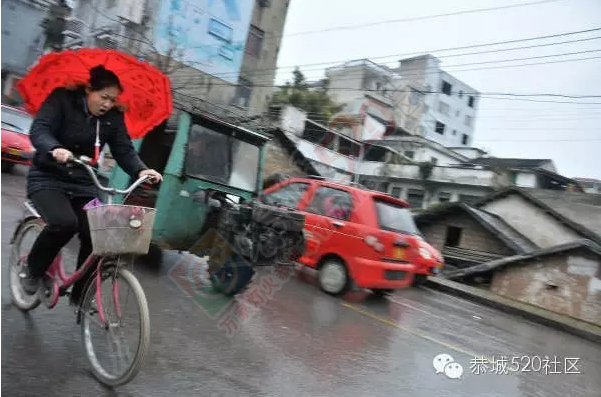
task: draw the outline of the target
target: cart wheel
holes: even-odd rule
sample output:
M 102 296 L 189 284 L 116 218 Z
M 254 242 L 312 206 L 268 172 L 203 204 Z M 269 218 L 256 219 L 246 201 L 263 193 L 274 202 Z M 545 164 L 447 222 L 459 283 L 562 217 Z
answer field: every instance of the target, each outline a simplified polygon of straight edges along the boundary
M 154 269 L 159 269 L 163 261 L 163 251 L 157 244 L 151 243 L 147 254 L 140 257 L 140 258 L 149 268 Z
M 235 254 L 232 259 L 220 268 L 214 271 L 210 275 L 211 284 L 214 290 L 227 296 L 232 296 L 236 295 L 245 289 L 251 281 L 255 273 L 255 271 L 250 264 L 239 255 Z

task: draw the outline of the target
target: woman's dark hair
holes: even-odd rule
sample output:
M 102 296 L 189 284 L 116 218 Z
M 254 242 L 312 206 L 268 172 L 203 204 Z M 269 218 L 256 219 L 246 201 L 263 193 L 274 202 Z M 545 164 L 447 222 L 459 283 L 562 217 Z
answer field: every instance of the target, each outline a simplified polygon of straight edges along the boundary
M 102 90 L 106 88 L 113 87 L 117 87 L 121 91 L 123 91 L 123 88 L 117 75 L 113 72 L 107 69 L 103 65 L 98 65 L 90 70 L 90 78 L 89 83 L 92 91 L 97 91 Z

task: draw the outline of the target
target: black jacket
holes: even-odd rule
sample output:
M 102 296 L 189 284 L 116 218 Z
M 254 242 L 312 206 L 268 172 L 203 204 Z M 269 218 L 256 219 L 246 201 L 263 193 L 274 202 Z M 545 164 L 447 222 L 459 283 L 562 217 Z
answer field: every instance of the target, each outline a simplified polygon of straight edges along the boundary
M 91 197 L 97 196 L 97 190 L 86 170 L 77 164 L 71 167 L 57 163 L 49 152 L 56 148 L 64 148 L 70 150 L 75 156 L 86 155 L 93 159 L 96 133 L 96 121 L 100 120 L 100 134 L 101 148 L 106 142 L 109 146 L 113 157 L 119 166 L 133 178 L 137 178 L 140 171 L 149 167 L 142 162 L 134 148 L 125 127 L 124 114 L 115 108 L 99 118 L 93 117 L 87 113 L 84 101 L 85 94 L 83 90 L 71 90 L 64 88 L 58 88 L 51 93 L 42 105 L 35 117 L 30 130 L 31 141 L 36 151 L 27 178 L 27 195 L 29 196 L 42 189 L 53 189 L 60 190 L 74 197 L 82 196 Z

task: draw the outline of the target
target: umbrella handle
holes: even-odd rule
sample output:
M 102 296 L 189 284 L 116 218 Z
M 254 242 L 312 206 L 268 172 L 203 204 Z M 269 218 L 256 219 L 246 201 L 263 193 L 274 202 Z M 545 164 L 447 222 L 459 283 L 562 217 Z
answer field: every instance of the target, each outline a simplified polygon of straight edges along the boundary
M 97 119 L 96 128 L 96 134 L 94 156 L 90 163 L 91 165 L 95 165 L 97 162 L 99 158 L 100 151 L 100 147 L 99 128 L 99 122 Z

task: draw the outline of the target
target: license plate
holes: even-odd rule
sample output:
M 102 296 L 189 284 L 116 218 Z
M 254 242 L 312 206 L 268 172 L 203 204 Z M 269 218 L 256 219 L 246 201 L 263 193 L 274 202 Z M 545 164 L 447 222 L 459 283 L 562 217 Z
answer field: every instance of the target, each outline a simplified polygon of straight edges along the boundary
M 404 259 L 405 257 L 405 250 L 402 248 L 395 248 L 394 251 L 394 258 L 397 259 Z
M 20 151 L 22 150 L 14 149 L 10 148 L 12 149 L 8 149 L 8 153 L 12 155 L 19 156 L 20 156 L 22 152 Z

